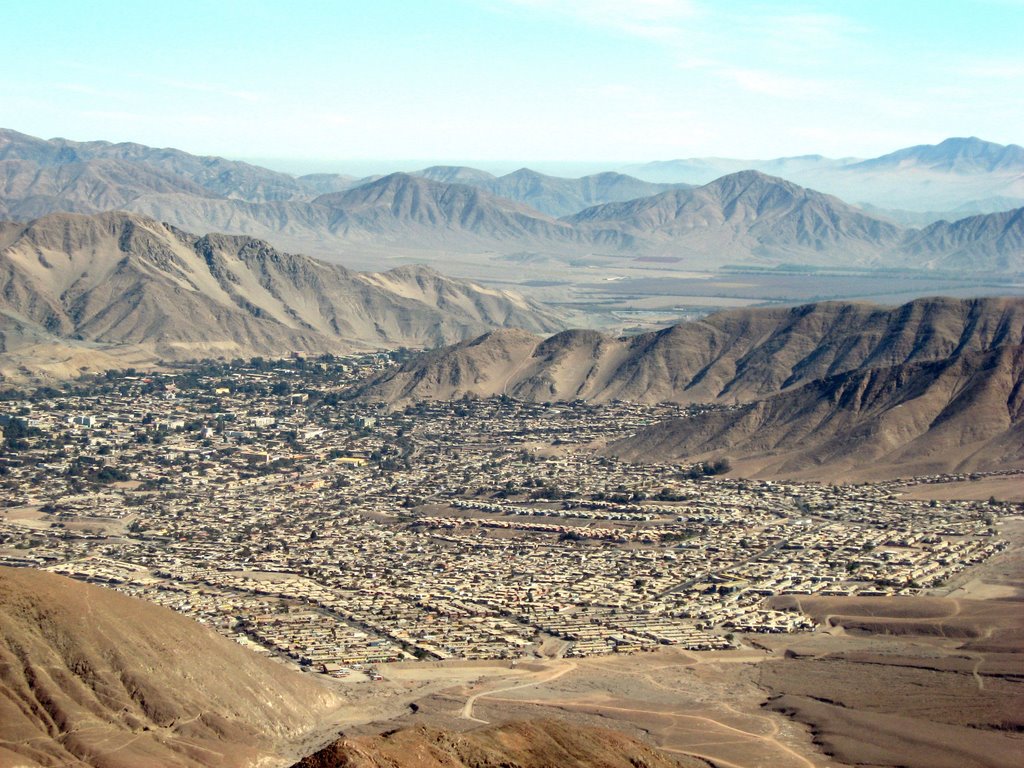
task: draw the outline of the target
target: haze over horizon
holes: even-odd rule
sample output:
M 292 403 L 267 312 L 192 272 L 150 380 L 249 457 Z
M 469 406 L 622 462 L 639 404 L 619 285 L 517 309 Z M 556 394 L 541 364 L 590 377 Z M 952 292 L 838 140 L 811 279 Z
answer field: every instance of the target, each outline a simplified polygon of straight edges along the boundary
M 1019 55 L 1024 5 L 996 0 L 935 4 L 828 3 L 813 0 L 778 11 L 750 1 L 725 9 L 700 0 L 449 0 L 416 8 L 393 2 L 364 5 L 318 2 L 283 9 L 270 2 L 185 3 L 145 14 L 110 0 L 88 5 L 57 1 L 8 9 L 1 62 L 9 76 L 0 85 L 0 124 L 37 136 L 136 142 L 262 162 L 294 172 L 329 170 L 379 171 L 421 162 L 462 162 L 505 172 L 526 163 L 557 172 L 571 167 L 582 173 L 620 163 L 699 156 L 762 158 L 807 154 L 871 157 L 906 146 L 971 135 L 1004 144 L 1020 142 L 1013 128 L 1024 124 L 1024 58 Z

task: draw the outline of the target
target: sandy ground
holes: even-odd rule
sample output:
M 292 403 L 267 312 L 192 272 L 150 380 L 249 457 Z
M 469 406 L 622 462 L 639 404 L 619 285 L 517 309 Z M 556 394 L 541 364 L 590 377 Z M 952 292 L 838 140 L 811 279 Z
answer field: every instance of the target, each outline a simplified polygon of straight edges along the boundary
M 581 659 L 552 659 L 511 668 L 507 666 L 401 665 L 381 667 L 387 686 L 425 694 L 400 698 L 408 702 L 398 717 L 369 720 L 370 712 L 341 728 L 349 736 L 420 724 L 465 730 L 485 724 L 526 718 L 551 717 L 622 730 L 678 756 L 691 755 L 725 768 L 771 766 L 824 766 L 830 763 L 815 751 L 808 729 L 784 716 L 760 710 L 766 696 L 755 680 L 755 667 L 775 656 L 758 648 L 732 652 L 692 653 L 666 648 L 653 653 Z M 372 709 L 385 715 L 385 708 L 377 707 Z
M 909 486 L 899 494 L 905 498 L 923 500 L 986 500 L 994 496 L 997 501 L 1024 502 L 1024 475 L 1014 475 L 1012 476 L 984 478 L 976 481 L 960 481 L 945 483 L 934 483 Z

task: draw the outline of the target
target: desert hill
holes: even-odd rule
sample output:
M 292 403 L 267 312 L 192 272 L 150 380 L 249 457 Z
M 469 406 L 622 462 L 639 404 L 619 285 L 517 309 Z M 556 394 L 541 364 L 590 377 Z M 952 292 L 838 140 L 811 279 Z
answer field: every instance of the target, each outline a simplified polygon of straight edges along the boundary
M 393 345 L 434 346 L 470 336 L 493 327 L 504 325 L 551 331 L 560 327 L 558 317 L 520 296 L 444 277 L 423 267 L 403 267 L 384 274 L 361 274 L 303 256 L 281 253 L 261 241 L 246 237 L 210 234 L 199 237 L 142 216 L 115 212 L 90 216 L 56 214 L 25 224 L 0 223 L 0 330 L 8 354 L 22 340 L 36 338 L 63 339 L 82 344 L 142 346 L 164 359 L 241 354 L 287 354 L 290 350 L 337 351 Z
M 984 352 L 956 352 L 947 359 L 856 370 L 812 381 L 793 390 L 728 411 L 710 412 L 657 424 L 608 447 L 607 452 L 626 460 L 689 461 L 728 457 L 741 462 L 744 474 L 775 477 L 875 479 L 949 472 L 969 472 L 1024 467 L 1024 346 L 1008 345 Z
M 0 764 L 11 766 L 93 766 L 105 768 L 190 768 L 194 766 L 249 766 L 280 758 L 283 746 L 311 731 L 341 701 L 317 681 L 262 658 L 197 623 L 166 609 L 104 589 L 36 570 L 0 567 Z
M 652 748 L 614 731 L 549 720 L 536 720 L 479 728 L 468 732 L 458 733 L 423 727 L 394 731 L 379 736 L 342 739 L 297 763 L 293 768 L 507 768 L 512 765 L 521 768 L 637 768 L 676 768 L 684 764 Z M 693 765 L 703 765 L 703 761 L 692 761 Z
M 619 399 L 641 402 L 730 403 L 755 401 L 823 378 L 847 372 L 946 359 L 957 353 L 989 351 L 1001 346 L 1024 343 L 1024 301 L 1017 299 L 920 299 L 895 309 L 855 303 L 827 302 L 790 308 L 746 309 L 717 313 L 696 321 L 633 337 L 615 338 L 592 331 L 565 331 L 545 340 L 523 333 L 498 332 L 421 355 L 367 383 L 359 393 L 362 397 L 394 403 L 427 399 L 451 399 L 467 394 L 484 396 L 504 394 L 531 401 L 587 399 L 602 402 Z

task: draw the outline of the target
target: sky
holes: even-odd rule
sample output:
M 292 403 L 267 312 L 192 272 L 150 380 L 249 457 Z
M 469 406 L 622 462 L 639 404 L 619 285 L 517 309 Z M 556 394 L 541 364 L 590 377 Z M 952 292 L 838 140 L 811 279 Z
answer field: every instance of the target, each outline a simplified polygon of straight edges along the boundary
M 296 0 L 285 2 L 247 0 L 126 2 L 37 0 L 6 5 L 0 31 L 0 126 L 46 138 L 127 141 L 263 162 L 289 171 L 368 169 L 376 163 L 460 162 L 493 168 L 544 164 L 610 164 L 705 156 L 764 158 L 805 154 L 870 157 L 911 145 L 970 135 L 1001 143 L 1024 143 L 1024 0 L 843 0 L 796 2 L 681 0 Z

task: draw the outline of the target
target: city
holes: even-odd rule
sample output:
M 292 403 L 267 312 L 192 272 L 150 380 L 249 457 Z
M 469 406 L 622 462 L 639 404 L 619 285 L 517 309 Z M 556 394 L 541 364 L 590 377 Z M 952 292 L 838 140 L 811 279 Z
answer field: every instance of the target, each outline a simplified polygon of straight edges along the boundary
M 399 410 L 350 398 L 355 384 L 402 358 L 402 352 L 351 356 L 194 363 L 156 372 L 118 371 L 56 389 L 2 393 L 0 564 L 37 567 L 104 585 L 178 610 L 257 651 L 340 677 L 362 667 L 400 660 L 519 659 L 635 652 L 670 644 L 693 650 L 738 648 L 741 634 L 795 632 L 815 627 L 807 615 L 765 607 L 775 595 L 881 596 L 918 594 L 1005 548 L 996 523 L 1011 507 L 991 502 L 912 501 L 898 495 L 912 480 L 839 486 L 732 479 L 713 475 L 725 467 L 625 464 L 595 454 L 593 445 L 687 409 L 675 405 L 524 403 L 506 397 L 418 403 Z

